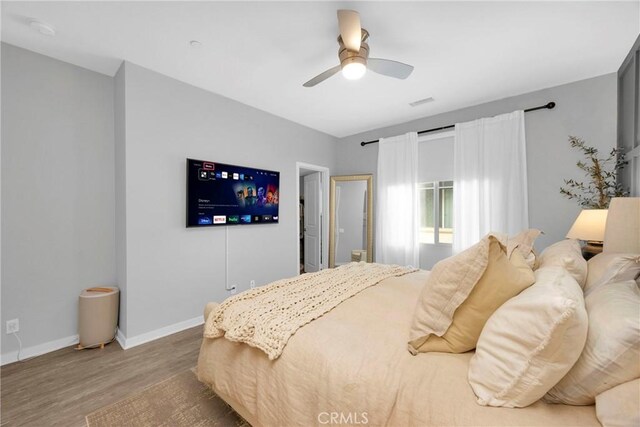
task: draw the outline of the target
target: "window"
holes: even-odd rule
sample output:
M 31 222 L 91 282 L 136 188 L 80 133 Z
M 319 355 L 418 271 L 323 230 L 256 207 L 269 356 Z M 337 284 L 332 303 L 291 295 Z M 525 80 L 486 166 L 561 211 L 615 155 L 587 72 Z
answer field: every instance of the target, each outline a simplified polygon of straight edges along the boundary
M 438 181 L 419 184 L 420 214 L 420 243 L 431 244 L 443 243 L 446 244 L 451 244 L 453 235 L 453 181 Z

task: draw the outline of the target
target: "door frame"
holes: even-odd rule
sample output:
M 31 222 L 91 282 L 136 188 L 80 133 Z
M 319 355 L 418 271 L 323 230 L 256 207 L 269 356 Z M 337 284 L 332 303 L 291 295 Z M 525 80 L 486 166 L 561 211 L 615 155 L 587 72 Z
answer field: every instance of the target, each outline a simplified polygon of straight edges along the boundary
M 300 275 L 300 211 L 299 207 L 300 193 L 300 169 L 311 170 L 315 172 L 320 172 L 322 182 L 321 186 L 322 196 L 320 201 L 322 218 L 321 222 L 322 230 L 320 234 L 322 251 L 321 250 L 322 258 L 320 265 L 320 269 L 326 269 L 328 265 L 329 245 L 328 243 L 329 239 L 329 190 L 330 170 L 328 167 L 301 162 L 296 162 L 296 232 L 296 275 Z

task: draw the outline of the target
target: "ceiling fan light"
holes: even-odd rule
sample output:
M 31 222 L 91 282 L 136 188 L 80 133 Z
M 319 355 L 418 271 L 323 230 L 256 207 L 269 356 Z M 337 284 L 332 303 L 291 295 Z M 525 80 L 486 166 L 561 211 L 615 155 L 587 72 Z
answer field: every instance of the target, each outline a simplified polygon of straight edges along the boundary
M 349 80 L 356 80 L 361 78 L 366 72 L 366 65 L 362 63 L 358 62 L 350 62 L 342 67 L 342 73 L 345 78 Z

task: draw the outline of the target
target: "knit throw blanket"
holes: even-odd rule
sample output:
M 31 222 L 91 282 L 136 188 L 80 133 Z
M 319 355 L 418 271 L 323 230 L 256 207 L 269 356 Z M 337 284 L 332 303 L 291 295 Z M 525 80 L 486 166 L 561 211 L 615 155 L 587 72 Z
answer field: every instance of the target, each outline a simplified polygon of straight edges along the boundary
M 231 341 L 242 342 L 264 351 L 271 360 L 278 358 L 281 354 L 290 337 L 301 327 L 325 314 L 347 299 L 389 277 L 400 276 L 416 271 L 417 269 L 392 265 L 353 262 L 339 267 L 280 280 L 265 286 L 249 290 L 227 299 L 211 312 L 205 323 L 204 338 L 214 338 L 223 337 Z

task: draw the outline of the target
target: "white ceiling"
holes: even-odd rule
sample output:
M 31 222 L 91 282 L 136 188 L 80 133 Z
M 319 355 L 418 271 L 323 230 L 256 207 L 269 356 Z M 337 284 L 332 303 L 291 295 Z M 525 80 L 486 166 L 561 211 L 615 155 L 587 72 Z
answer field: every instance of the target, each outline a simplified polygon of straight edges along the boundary
M 114 75 L 123 59 L 304 125 L 338 137 L 603 74 L 616 71 L 640 31 L 639 1 L 610 2 L 265 2 L 2 2 L 2 39 L 6 42 L 106 74 Z M 396 80 L 368 72 L 361 80 L 352 82 L 338 75 L 313 88 L 303 88 L 302 83 L 338 63 L 336 38 L 338 34 L 336 9 L 349 8 L 360 11 L 362 24 L 370 33 L 371 56 L 396 60 L 416 66 L 408 80 Z M 58 34 L 54 38 L 41 35 L 28 26 L 28 18 L 35 18 L 54 26 Z M 407 103 L 431 96 L 436 101 L 412 108 Z M 189 48 L 190 39 L 202 42 L 200 49 Z

